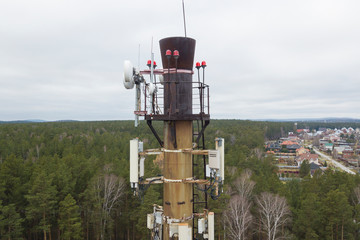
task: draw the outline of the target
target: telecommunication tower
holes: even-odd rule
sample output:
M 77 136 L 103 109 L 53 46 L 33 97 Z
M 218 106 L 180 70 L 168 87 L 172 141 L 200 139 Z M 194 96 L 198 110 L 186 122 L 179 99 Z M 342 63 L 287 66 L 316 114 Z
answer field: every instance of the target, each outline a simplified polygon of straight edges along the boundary
M 147 63 L 148 69 L 144 70 L 135 69 L 129 61 L 124 62 L 124 85 L 128 90 L 136 86 L 135 99 L 135 126 L 139 125 L 139 116 L 143 117 L 159 144 L 160 148 L 144 150 L 142 142 L 137 138 L 130 141 L 130 184 L 136 195 L 143 184 L 163 184 L 163 206 L 154 205 L 153 213 L 147 214 L 147 226 L 151 231 L 152 239 L 178 239 L 182 240 L 199 239 L 214 239 L 214 213 L 208 210 L 208 197 L 215 199 L 220 195 L 222 184 L 224 180 L 224 138 L 215 138 L 215 150 L 206 150 L 204 132 L 210 122 L 209 87 L 205 82 L 205 74 L 206 62 L 196 63 L 198 79 L 193 82 L 193 73 L 195 46 L 196 40 L 186 37 L 171 37 L 160 40 L 160 55 L 163 68 L 158 69 L 152 52 L 151 59 Z M 144 162 L 147 155 L 163 154 L 164 158 L 162 176 L 144 179 Z M 163 137 L 159 134 L 153 126 L 153 121 L 163 121 Z

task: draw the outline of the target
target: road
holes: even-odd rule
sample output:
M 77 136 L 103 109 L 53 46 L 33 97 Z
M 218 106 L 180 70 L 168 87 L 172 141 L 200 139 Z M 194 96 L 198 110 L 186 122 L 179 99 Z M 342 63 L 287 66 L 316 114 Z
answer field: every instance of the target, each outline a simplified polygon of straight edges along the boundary
M 335 166 L 339 168 L 348 173 L 355 175 L 357 173 L 355 173 L 350 169 L 340 163 L 336 161 L 330 157 L 321 152 L 317 149 L 314 147 L 313 149 L 316 153 L 325 158 L 329 161 Z

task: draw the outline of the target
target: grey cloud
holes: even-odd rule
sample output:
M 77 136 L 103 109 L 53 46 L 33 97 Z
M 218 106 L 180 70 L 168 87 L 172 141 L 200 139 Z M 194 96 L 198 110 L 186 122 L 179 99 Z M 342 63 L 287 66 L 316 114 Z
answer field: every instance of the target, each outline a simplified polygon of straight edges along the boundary
M 185 1 L 188 35 L 197 39 L 196 61 L 207 60 L 206 80 L 211 88 L 211 113 L 214 118 L 242 118 L 247 119 L 313 117 L 360 117 L 357 108 L 360 104 L 359 87 L 359 67 L 360 17 L 357 12 L 360 2 L 353 0 L 286 1 L 282 0 L 274 2 L 262 0 L 248 1 Z M 160 64 L 158 41 L 163 37 L 183 35 L 181 2 L 160 0 L 150 1 L 119 1 L 107 0 L 102 2 L 78 0 L 72 1 L 0 1 L 0 19 L 0 120 L 39 118 L 50 120 L 63 119 L 95 120 L 108 119 L 132 119 L 134 92 L 125 90 L 122 85 L 122 67 L 124 59 L 129 59 L 137 67 L 139 43 L 141 51 L 141 68 L 145 68 L 146 61 L 150 56 L 152 37 L 156 60 Z

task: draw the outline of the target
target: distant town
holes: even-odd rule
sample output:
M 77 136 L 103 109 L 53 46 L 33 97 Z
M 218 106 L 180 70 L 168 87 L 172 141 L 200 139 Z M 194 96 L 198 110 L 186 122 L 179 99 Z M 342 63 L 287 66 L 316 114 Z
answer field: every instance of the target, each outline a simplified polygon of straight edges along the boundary
M 274 159 L 275 163 L 278 167 L 278 174 L 281 180 L 285 181 L 295 178 L 300 178 L 308 175 L 312 177 L 315 174 L 320 174 L 328 169 L 343 171 L 351 174 L 355 174 L 359 172 L 360 149 L 359 141 L 360 137 L 360 128 L 353 129 L 353 127 L 337 129 L 324 128 L 314 129 L 297 129 L 297 125 L 295 122 L 294 127 L 294 131 L 288 133 L 288 136 L 279 139 L 265 142 L 266 155 L 274 155 Z

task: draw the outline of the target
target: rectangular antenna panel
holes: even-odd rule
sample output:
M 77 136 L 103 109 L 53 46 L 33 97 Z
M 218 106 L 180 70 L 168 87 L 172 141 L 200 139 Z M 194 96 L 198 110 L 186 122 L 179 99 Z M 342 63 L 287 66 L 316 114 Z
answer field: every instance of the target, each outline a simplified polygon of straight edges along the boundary
M 225 147 L 225 139 L 223 138 L 217 138 L 215 139 L 216 143 L 216 149 L 219 150 L 220 154 L 220 175 L 223 182 L 225 178 L 225 155 L 224 151 Z
M 206 177 L 210 177 L 211 170 L 208 163 L 206 166 Z
M 208 238 L 209 240 L 213 240 L 215 239 L 214 236 L 214 212 L 209 212 L 208 215 Z
M 173 235 L 178 235 L 178 223 L 172 223 L 170 224 L 169 235 L 170 239 L 171 239 L 175 236 Z
M 209 150 L 208 157 L 209 155 L 209 167 L 213 169 L 220 169 L 220 152 L 217 150 Z
M 198 221 L 198 233 L 201 234 L 205 232 L 205 219 L 203 218 L 199 218 Z
M 139 145 L 138 149 L 138 152 L 143 152 L 143 142 L 141 141 L 139 141 L 138 145 L 139 143 L 138 147 Z
M 141 157 L 140 160 L 140 177 L 144 177 L 144 167 L 145 157 Z
M 153 229 L 154 223 L 154 214 L 147 214 L 147 228 L 149 229 Z
M 138 141 L 139 143 L 138 139 L 132 139 L 134 140 L 130 140 L 130 182 L 133 183 L 138 183 Z
M 179 223 L 178 226 L 179 238 L 177 239 L 182 240 L 191 240 L 192 238 L 192 228 L 186 223 Z
M 160 224 L 161 226 L 162 222 L 162 218 L 163 220 L 162 216 L 162 212 L 157 211 L 156 213 L 155 211 L 155 222 L 156 224 Z

